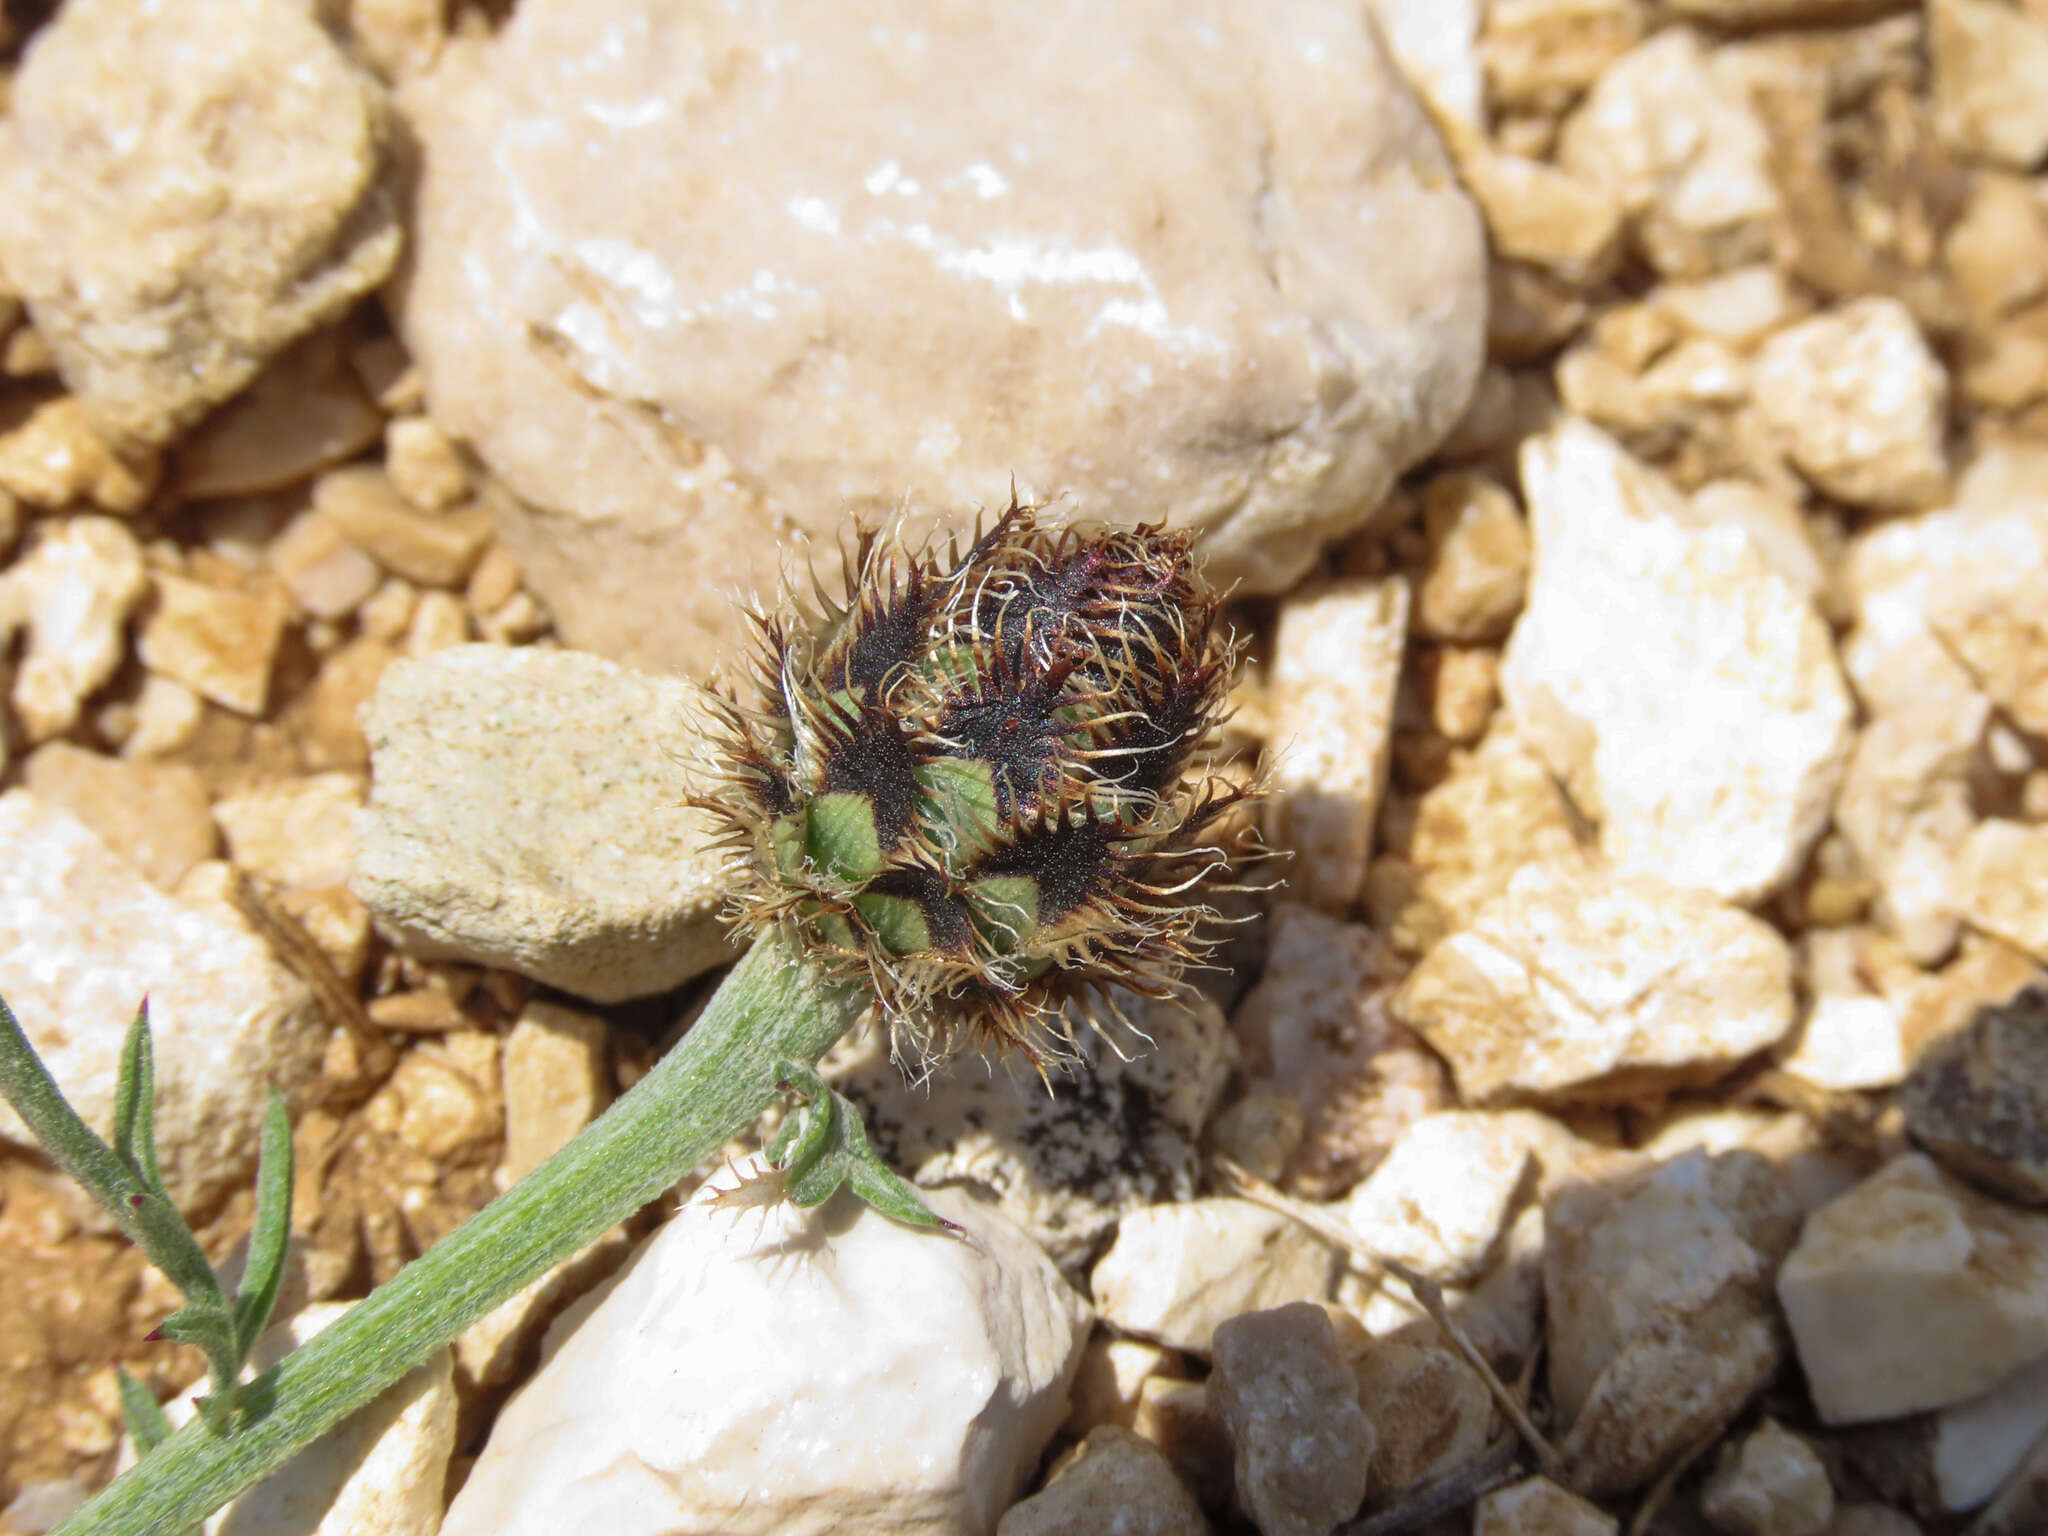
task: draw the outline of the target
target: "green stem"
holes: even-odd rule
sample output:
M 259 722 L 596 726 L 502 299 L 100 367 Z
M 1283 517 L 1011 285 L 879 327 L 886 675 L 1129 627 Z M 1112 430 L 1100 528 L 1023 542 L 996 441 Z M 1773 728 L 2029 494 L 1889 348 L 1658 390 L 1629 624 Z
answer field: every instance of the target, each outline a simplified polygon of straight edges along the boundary
M 852 1025 L 869 1000 L 863 989 L 822 979 L 782 935 L 763 938 L 733 970 L 684 1040 L 610 1110 L 553 1157 L 247 1389 L 248 1419 L 226 1435 L 197 1420 L 171 1437 L 58 1528 L 58 1536 L 143 1536 L 182 1529 L 218 1508 L 458 1335 L 464 1328 L 566 1256 L 656 1196 L 761 1113 L 775 1095 L 778 1060 L 813 1062 Z

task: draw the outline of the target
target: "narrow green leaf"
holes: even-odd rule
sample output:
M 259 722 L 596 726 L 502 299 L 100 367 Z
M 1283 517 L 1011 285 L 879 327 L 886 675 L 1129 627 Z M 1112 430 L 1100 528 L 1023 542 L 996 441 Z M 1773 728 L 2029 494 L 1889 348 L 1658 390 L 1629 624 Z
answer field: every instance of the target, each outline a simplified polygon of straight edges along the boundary
M 168 1199 L 158 1167 L 153 1128 L 154 1096 L 153 1045 L 148 1022 L 148 1002 L 145 996 L 127 1033 L 119 1066 L 114 1111 L 114 1152 L 148 1189 Z
M 123 1419 L 139 1456 L 145 1456 L 172 1433 L 171 1423 L 153 1394 L 122 1367 L 116 1366 L 117 1387 Z
M 215 1404 L 232 1403 L 238 1384 L 242 1356 L 236 1347 L 233 1317 L 224 1306 L 189 1304 L 170 1315 L 149 1335 L 153 1339 L 163 1339 L 197 1346 L 207 1358 Z
M 0 1092 L 19 1114 L 45 1152 L 95 1199 L 130 1239 L 142 1245 L 141 1228 L 134 1202 L 144 1192 L 138 1180 L 112 1149 L 91 1130 L 63 1096 L 4 1000 L 0 1000 Z
M 267 1324 L 277 1297 L 290 1240 L 293 1179 L 292 1130 L 284 1099 L 274 1088 L 269 1095 L 259 1161 L 255 1216 L 248 1247 L 248 1258 L 233 1309 L 238 1352 L 244 1359 Z

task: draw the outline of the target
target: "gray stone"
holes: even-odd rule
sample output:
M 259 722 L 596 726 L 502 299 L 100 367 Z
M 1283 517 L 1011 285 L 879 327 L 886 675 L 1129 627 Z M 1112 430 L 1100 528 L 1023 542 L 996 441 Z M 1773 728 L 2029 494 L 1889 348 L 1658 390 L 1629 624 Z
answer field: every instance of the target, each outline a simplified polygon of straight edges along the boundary
M 687 689 L 584 654 L 474 645 L 388 666 L 365 715 L 373 762 L 370 802 L 359 826 L 354 894 L 415 953 L 504 967 L 599 1003 L 665 991 L 731 957 L 717 915 L 723 894 L 722 863 L 702 817 L 680 804 L 688 782 L 676 755 L 687 742 Z

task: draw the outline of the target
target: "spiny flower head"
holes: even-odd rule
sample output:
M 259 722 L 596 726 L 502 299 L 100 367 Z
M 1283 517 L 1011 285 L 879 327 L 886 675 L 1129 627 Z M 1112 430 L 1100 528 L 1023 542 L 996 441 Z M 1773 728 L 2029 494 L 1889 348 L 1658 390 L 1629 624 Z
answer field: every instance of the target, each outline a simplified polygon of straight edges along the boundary
M 737 926 L 788 925 L 829 972 L 867 979 L 901 1058 L 922 1067 L 969 1043 L 1018 1048 L 1039 1064 L 1072 1050 L 1071 1003 L 1103 1005 L 1113 987 L 1163 997 L 1211 946 L 1214 915 L 1198 891 L 1229 859 L 1217 822 L 1248 793 L 1212 778 L 1203 766 L 1222 711 L 1234 651 L 1217 627 L 1218 600 L 1197 574 L 1186 537 L 1157 529 L 1055 529 L 1016 503 L 968 548 L 907 553 L 864 531 L 847 555 L 843 598 L 818 593 L 814 610 L 751 614 L 758 637 L 752 687 L 714 695 L 714 785 L 695 801 L 720 819 L 735 860 Z

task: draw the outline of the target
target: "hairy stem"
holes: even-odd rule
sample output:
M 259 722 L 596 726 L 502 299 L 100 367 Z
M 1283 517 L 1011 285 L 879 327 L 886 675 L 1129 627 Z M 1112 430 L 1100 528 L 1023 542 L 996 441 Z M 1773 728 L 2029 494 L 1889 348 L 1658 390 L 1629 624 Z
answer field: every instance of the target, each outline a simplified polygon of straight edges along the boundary
M 458 1335 L 465 1327 L 617 1221 L 655 1197 L 762 1112 L 776 1093 L 777 1063 L 787 1058 L 811 1064 L 852 1025 L 870 999 L 861 988 L 823 979 L 784 936 L 771 931 L 734 969 L 685 1039 L 602 1117 L 527 1177 L 247 1389 L 247 1420 L 225 1435 L 195 1419 L 61 1525 L 57 1536 L 143 1536 L 182 1529 L 218 1508 Z

